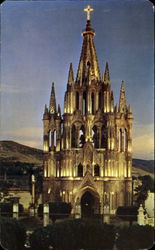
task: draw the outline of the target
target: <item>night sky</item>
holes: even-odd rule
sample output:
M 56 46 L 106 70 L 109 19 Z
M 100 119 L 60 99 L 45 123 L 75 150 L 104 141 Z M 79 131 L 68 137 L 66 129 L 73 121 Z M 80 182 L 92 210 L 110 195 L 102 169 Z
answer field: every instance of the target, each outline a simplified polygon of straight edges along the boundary
M 153 140 L 154 142 L 153 129 L 154 118 L 153 109 L 153 89 L 154 75 L 153 48 L 154 44 L 153 37 L 153 8 L 151 3 L 147 0 L 120 0 L 84 1 L 69 1 L 7 1 L 2 4 L 1 9 L 1 100 L 1 122 L 0 126 L 1 134 L 0 140 L 11 140 L 31 146 L 42 148 L 42 137 L 43 133 L 42 124 L 42 117 L 45 104 L 49 104 L 49 100 L 52 82 L 55 83 L 57 102 L 61 104 L 61 108 L 63 111 L 63 102 L 68 76 L 69 65 L 72 61 L 75 78 L 80 57 L 83 38 L 81 34 L 86 24 L 86 13 L 82 10 L 89 4 L 95 9 L 91 15 L 91 22 L 96 34 L 94 40 L 101 73 L 104 71 L 107 60 L 109 65 L 111 83 L 114 94 L 115 104 L 118 103 L 121 81 L 124 80 L 125 84 L 127 103 L 131 105 L 134 116 L 133 131 L 133 158 L 153 159 Z

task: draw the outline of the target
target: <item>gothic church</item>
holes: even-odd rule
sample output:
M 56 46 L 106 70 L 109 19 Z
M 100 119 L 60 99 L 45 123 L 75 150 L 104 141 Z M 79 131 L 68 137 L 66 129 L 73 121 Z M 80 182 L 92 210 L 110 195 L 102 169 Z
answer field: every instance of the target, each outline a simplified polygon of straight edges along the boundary
M 119 104 L 114 105 L 114 97 L 111 87 L 108 63 L 106 63 L 105 72 L 101 76 L 94 41 L 95 32 L 91 26 L 90 13 L 93 9 L 88 6 L 85 10 L 87 13 L 87 20 L 86 27 L 83 33 L 83 42 L 79 64 L 76 77 L 74 79 L 72 64 L 70 64 L 67 86 L 64 98 L 64 113 L 61 114 L 60 105 L 56 106 L 56 101 L 54 83 L 52 85 L 49 107 L 45 106 L 45 110 L 43 115 L 44 133 L 43 141 L 44 159 L 43 201 L 45 203 L 51 201 L 63 201 L 72 203 L 72 214 L 78 213 L 82 216 L 87 216 L 95 214 L 103 214 L 103 210 L 105 204 L 109 204 L 110 214 L 114 214 L 118 206 L 126 205 L 130 205 L 132 200 L 132 180 L 131 176 L 132 158 L 132 127 L 133 115 L 129 104 L 127 107 L 124 83 L 122 80 L 120 92 Z

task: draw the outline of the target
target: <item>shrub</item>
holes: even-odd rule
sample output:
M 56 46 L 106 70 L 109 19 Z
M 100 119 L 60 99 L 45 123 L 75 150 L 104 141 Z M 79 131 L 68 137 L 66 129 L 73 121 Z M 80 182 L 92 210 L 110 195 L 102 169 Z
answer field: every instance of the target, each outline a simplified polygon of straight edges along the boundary
M 0 203 L 0 207 L 1 215 L 3 216 L 12 217 L 13 211 L 13 202 L 11 201 L 7 202 Z M 19 204 L 19 215 L 20 217 L 23 212 L 23 205 L 21 204 Z
M 0 217 L 0 226 L 1 230 L 0 234 L 1 244 L 5 249 L 12 250 L 20 250 L 24 248 L 24 244 L 26 239 L 26 234 L 25 229 L 21 223 L 15 219 L 6 218 L 2 217 Z
M 112 249 L 114 244 L 115 236 L 115 230 L 113 225 L 109 225 L 100 223 L 98 221 L 85 219 L 75 219 L 73 220 L 66 220 L 62 222 L 53 224 L 54 225 L 48 225 L 47 227 L 38 229 L 34 231 L 30 238 L 30 244 L 34 250 L 43 249 L 48 249 L 50 245 L 55 249 L 62 250 L 85 249 Z
M 134 225 L 130 227 L 124 227 L 119 230 L 119 236 L 116 242 L 117 248 L 121 250 L 130 250 L 144 249 L 150 249 L 153 245 L 153 228 L 150 226 L 144 226 Z
M 132 222 L 137 220 L 138 208 L 135 206 L 121 206 L 117 208 L 116 215 L 121 219 L 125 221 L 129 221 L 130 225 L 132 225 Z
M 50 202 L 49 205 L 49 215 L 53 222 L 54 222 L 58 219 L 62 219 L 68 217 L 70 215 L 72 207 L 71 208 L 71 203 L 61 202 Z M 42 217 L 43 215 L 43 204 L 40 204 L 38 210 L 38 215 Z
M 35 250 L 47 250 L 49 248 L 50 242 L 50 236 L 49 238 L 50 230 L 47 228 L 49 227 L 42 227 L 38 228 L 31 234 L 29 240 L 30 238 L 30 244 L 32 249 Z

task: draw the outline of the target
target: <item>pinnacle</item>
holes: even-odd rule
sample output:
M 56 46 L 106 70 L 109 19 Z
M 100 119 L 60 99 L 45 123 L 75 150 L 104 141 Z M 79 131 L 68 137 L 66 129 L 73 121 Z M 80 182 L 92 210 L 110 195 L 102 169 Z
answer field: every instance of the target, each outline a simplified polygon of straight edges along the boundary
M 74 77 L 72 64 L 71 62 L 70 65 L 68 76 L 68 84 L 70 85 L 74 83 Z
M 58 113 L 61 114 L 61 111 L 60 104 L 58 104 Z
M 104 80 L 105 82 L 109 82 L 110 80 L 109 69 L 108 62 L 106 62 L 105 72 L 104 76 Z
M 124 81 L 122 79 L 121 90 L 122 92 L 126 92 L 125 91 Z
M 55 113 L 56 111 L 56 103 L 55 94 L 54 81 L 52 84 L 51 94 L 50 99 L 50 103 L 49 107 L 50 113 Z

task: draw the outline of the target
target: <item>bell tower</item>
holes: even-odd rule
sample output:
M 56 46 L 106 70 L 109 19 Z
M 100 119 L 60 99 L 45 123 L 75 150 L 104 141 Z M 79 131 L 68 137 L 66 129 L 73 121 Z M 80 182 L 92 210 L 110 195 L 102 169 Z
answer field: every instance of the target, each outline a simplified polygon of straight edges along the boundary
M 105 204 L 109 204 L 111 214 L 114 214 L 118 206 L 131 204 L 132 196 L 132 180 L 131 176 L 132 158 L 132 126 L 133 116 L 130 105 L 126 104 L 125 86 L 123 80 L 121 85 L 119 105 L 114 103 L 114 98 L 110 80 L 110 74 L 108 62 L 106 61 L 105 70 L 101 76 L 94 41 L 95 32 L 91 25 L 90 14 L 93 9 L 89 6 L 83 10 L 87 12 L 87 20 L 85 29 L 82 34 L 83 36 L 83 43 L 76 78 L 74 76 L 72 63 L 70 64 L 68 76 L 67 87 L 64 97 L 64 111 L 61 115 L 60 105 L 56 106 L 54 83 L 52 87 L 49 107 L 45 106 L 44 116 L 43 114 L 44 134 L 43 140 L 44 148 L 44 168 L 43 199 L 45 202 L 50 201 L 60 201 L 71 202 L 72 206 L 72 213 L 76 214 L 77 210 L 91 213 L 103 214 Z M 85 206 L 86 199 L 91 207 L 86 210 Z

